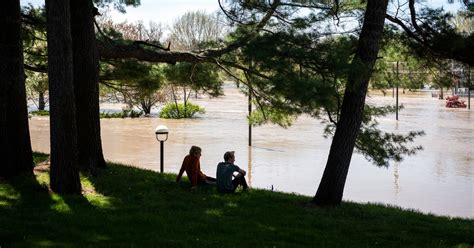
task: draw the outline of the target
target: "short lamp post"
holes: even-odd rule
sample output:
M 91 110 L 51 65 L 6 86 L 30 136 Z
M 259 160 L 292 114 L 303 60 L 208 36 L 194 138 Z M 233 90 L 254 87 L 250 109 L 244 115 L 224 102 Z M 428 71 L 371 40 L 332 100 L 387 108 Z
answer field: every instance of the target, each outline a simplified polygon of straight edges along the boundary
M 164 159 L 164 143 L 168 138 L 168 129 L 167 127 L 163 125 L 158 125 L 155 130 L 156 138 L 159 142 L 160 140 L 160 173 L 163 173 L 164 167 L 163 163 Z

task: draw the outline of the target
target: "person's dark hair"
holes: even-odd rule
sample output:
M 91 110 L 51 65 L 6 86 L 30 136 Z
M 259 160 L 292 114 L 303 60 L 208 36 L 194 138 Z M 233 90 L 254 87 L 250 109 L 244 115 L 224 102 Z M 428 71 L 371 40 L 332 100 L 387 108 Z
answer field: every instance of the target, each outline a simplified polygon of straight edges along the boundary
M 224 161 L 228 161 L 230 158 L 234 157 L 234 155 L 235 151 L 227 151 L 226 153 L 225 151 L 224 157 Z
M 196 156 L 200 154 L 201 152 L 202 151 L 200 147 L 196 146 L 192 146 L 190 149 L 189 154 L 192 155 L 196 155 Z

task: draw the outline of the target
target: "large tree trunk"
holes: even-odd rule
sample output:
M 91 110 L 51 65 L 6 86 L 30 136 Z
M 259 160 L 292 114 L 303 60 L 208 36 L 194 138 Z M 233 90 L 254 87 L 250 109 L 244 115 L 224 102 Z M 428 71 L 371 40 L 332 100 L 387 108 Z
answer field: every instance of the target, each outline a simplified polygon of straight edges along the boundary
M 77 144 L 76 117 L 76 112 L 74 98 L 72 45 L 70 23 L 70 15 L 69 0 L 46 0 L 47 28 L 48 56 L 48 65 L 50 104 L 50 123 L 51 157 L 50 182 L 52 190 L 58 193 L 66 193 L 81 194 L 81 186 L 79 176 Z
M 76 108 L 77 127 L 79 156 L 79 165 L 82 170 L 94 173 L 96 167 L 105 167 L 106 164 L 103 156 L 101 140 L 100 127 L 99 92 L 99 59 L 95 36 L 93 18 L 93 5 L 91 0 L 76 0 L 71 2 L 71 31 L 73 43 L 73 62 L 74 66 L 73 70 L 74 88 Z
M 20 4 L 19 0 L 7 0 L 2 3 L 0 10 L 0 50 L 0 148 L 0 157 L 2 161 L 0 164 L 0 177 L 10 177 L 25 172 L 32 172 L 33 166 L 32 152 L 31 147 L 28 123 L 28 117 L 26 99 L 25 80 L 23 64 L 23 54 L 21 32 Z
M 362 117 L 368 85 L 377 56 L 379 50 L 380 42 L 383 33 L 384 21 L 388 4 L 388 0 L 368 0 L 362 30 L 359 39 L 356 55 L 352 62 L 352 67 L 345 90 L 344 97 L 341 109 L 341 114 L 331 146 L 327 162 L 320 185 L 312 201 L 318 205 L 337 205 L 341 203 L 347 175 L 357 135 L 361 125 Z

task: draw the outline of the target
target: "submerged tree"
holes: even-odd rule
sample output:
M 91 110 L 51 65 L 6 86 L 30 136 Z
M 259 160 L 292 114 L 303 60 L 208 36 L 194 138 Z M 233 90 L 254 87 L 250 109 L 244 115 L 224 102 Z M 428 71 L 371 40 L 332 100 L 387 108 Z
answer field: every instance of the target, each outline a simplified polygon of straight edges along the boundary
M 175 109 L 177 112 L 177 116 L 183 116 L 184 118 L 188 118 L 187 111 L 188 102 L 192 91 L 197 93 L 201 91 L 215 97 L 219 96 L 223 94 L 222 86 L 223 82 L 220 78 L 218 67 L 212 64 L 192 63 L 178 63 L 172 66 L 166 66 L 165 73 L 168 83 L 168 85 L 171 89 L 175 105 Z M 177 88 L 183 89 L 183 102 L 184 106 L 183 111 L 184 111 L 183 115 L 180 115 L 179 110 L 177 96 Z
M 43 73 L 34 72 L 30 71 L 25 71 L 26 77 L 27 96 L 28 100 L 33 102 L 36 106 L 38 110 L 45 110 L 46 105 L 47 105 L 49 100 L 47 95 L 48 87 L 48 81 L 47 76 Z
M 144 62 L 140 62 L 131 60 L 116 60 L 112 62 L 103 63 L 101 71 L 101 83 L 119 93 L 122 97 L 123 101 L 127 104 L 130 109 L 136 107 L 142 110 L 145 115 L 149 115 L 152 107 L 153 107 L 159 102 L 165 101 L 159 91 L 164 80 L 162 69 L 160 66 Z
M 146 115 L 150 114 L 152 108 L 158 103 L 164 101 L 163 95 L 159 90 L 162 86 L 164 81 L 163 70 L 161 66 L 135 60 L 119 59 L 115 60 L 103 59 L 101 65 L 101 75 L 100 79 L 101 83 L 120 95 L 122 100 L 127 104 L 130 109 L 137 107 Z M 112 42 L 108 39 L 113 39 L 113 42 L 128 44 L 146 44 L 152 46 L 159 43 L 163 33 L 159 24 L 151 22 L 146 27 L 142 22 L 130 23 L 126 22 L 116 23 L 106 14 L 99 18 L 99 24 L 103 31 L 103 35 L 98 37 L 105 42 Z

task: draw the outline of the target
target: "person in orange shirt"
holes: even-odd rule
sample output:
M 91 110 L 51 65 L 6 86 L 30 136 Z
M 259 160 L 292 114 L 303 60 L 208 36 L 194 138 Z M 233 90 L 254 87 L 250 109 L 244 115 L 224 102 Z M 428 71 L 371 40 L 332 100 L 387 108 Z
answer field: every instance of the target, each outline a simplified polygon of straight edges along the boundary
M 201 148 L 197 146 L 192 146 L 189 152 L 189 155 L 185 156 L 181 167 L 176 179 L 176 182 L 179 182 L 181 178 L 184 171 L 186 171 L 188 178 L 191 182 L 193 188 L 197 187 L 198 184 L 215 184 L 216 179 L 211 177 L 206 176 L 201 170 L 200 166 Z

